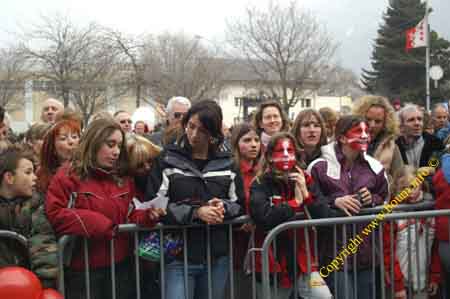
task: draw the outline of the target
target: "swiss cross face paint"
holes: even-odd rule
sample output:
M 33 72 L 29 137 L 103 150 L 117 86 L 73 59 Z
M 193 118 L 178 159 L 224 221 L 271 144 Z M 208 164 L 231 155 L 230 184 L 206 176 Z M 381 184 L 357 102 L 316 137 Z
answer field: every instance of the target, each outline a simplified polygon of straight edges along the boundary
M 362 122 L 350 129 L 345 135 L 346 138 L 349 145 L 353 150 L 363 152 L 367 151 L 370 140 L 368 128 L 365 122 Z
M 296 164 L 295 147 L 291 139 L 286 138 L 284 139 L 279 139 L 276 143 L 272 155 L 273 166 L 274 166 L 276 170 L 284 172 L 290 171 Z

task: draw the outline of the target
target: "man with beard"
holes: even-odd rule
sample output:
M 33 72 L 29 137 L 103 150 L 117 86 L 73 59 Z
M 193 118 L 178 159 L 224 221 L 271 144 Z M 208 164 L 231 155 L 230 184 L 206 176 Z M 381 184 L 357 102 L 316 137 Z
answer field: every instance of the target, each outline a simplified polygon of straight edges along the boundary
M 428 162 L 430 158 L 438 154 L 444 149 L 444 146 L 438 138 L 430 134 L 423 131 L 423 113 L 417 105 L 407 105 L 399 111 L 401 135 L 396 141 L 398 146 L 404 163 L 411 165 L 417 168 L 428 166 Z

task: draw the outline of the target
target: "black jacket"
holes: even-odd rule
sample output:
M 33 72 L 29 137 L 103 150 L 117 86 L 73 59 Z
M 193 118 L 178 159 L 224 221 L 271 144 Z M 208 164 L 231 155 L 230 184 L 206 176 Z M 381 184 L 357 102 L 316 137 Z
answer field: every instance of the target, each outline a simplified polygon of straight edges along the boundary
M 270 174 L 265 174 L 262 178 L 254 180 L 251 187 L 250 196 L 251 197 L 250 204 L 251 216 L 258 227 L 258 225 L 265 231 L 269 230 L 280 224 L 289 220 L 292 220 L 295 215 L 295 209 L 293 208 L 287 203 L 284 195 L 286 186 L 280 182 L 275 181 Z M 313 200 L 307 206 L 312 218 L 327 218 L 336 216 L 336 211 L 328 206 L 326 197 L 323 196 L 317 184 L 314 183 L 311 177 L 307 181 L 308 189 Z M 281 198 L 283 203 L 276 205 L 272 202 L 272 198 Z M 305 172 L 305 176 L 308 176 Z
M 422 152 L 420 158 L 419 167 L 428 166 L 429 159 L 435 156 L 439 156 L 440 152 L 444 150 L 444 146 L 440 139 L 428 133 L 424 132 L 423 134 L 424 144 Z M 409 164 L 406 153 L 406 147 L 403 136 L 397 138 L 396 143 L 399 149 L 404 163 Z
M 145 200 L 152 200 L 158 196 L 167 201 L 167 214 L 162 220 L 164 224 L 185 225 L 197 223 L 203 223 L 198 219 L 193 221 L 193 214 L 194 210 L 205 204 L 214 197 L 221 199 L 225 207 L 225 220 L 238 216 L 243 210 L 241 206 L 244 199 L 243 191 L 240 184 L 236 184 L 236 174 L 233 170 L 233 162 L 229 153 L 218 152 L 210 155 L 203 169 L 199 169 L 193 160 L 188 146 L 172 145 L 167 145 L 154 164 L 147 182 Z M 188 229 L 188 259 L 195 263 L 202 263 L 206 261 L 207 237 L 206 227 Z M 228 239 L 226 226 L 210 226 L 210 234 L 212 242 L 211 251 L 213 258 L 228 255 Z

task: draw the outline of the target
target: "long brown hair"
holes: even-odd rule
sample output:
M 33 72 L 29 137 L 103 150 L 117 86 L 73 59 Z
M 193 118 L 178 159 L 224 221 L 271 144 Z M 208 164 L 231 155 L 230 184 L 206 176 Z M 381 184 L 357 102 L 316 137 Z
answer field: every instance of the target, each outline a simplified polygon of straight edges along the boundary
M 231 146 L 234 160 L 236 165 L 239 166 L 240 164 L 241 157 L 239 149 L 239 142 L 242 137 L 253 130 L 256 134 L 257 133 L 256 129 L 252 124 L 246 123 L 241 123 L 234 127 L 232 132 L 231 141 Z M 261 147 L 258 156 L 255 160 L 259 160 L 261 155 Z
M 304 121 L 304 120 L 308 120 L 315 116 L 321 128 L 321 134 L 319 142 L 316 148 L 317 151 L 322 146 L 327 144 L 327 135 L 325 122 L 319 112 L 313 109 L 306 109 L 299 112 L 294 122 L 291 132 L 297 140 L 298 144 L 303 148 L 304 146 L 303 142 L 299 138 L 300 134 L 300 130 Z
M 265 174 L 271 172 L 275 172 L 271 162 L 274 149 L 278 140 L 283 139 L 290 139 L 293 143 L 295 147 L 297 165 L 304 168 L 304 165 L 301 165 L 301 154 L 299 146 L 295 138 L 291 133 L 287 132 L 279 132 L 272 136 L 268 144 L 262 160 L 262 166 L 257 174 L 257 179 L 261 178 Z
M 63 119 L 63 120 L 56 122 L 47 132 L 44 137 L 43 143 L 40 155 L 40 165 L 37 174 L 38 179 L 37 182 L 38 189 L 42 192 L 45 192 L 50 182 L 52 176 L 56 173 L 57 169 L 61 166 L 57 153 L 55 145 L 56 138 L 60 133 L 63 129 L 67 129 L 79 135 L 80 137 L 81 131 L 81 126 L 79 121 L 74 119 Z
M 120 154 L 118 160 L 117 169 L 115 169 L 115 173 L 120 177 L 128 174 L 128 155 L 126 145 L 126 140 L 124 132 L 121 129 L 118 123 L 111 119 L 99 119 L 92 121 L 84 133 L 82 137 L 71 169 L 82 179 L 85 179 L 93 175 L 94 171 L 99 168 L 97 161 L 97 154 L 100 149 L 110 135 L 111 136 L 116 130 L 121 133 L 123 142 L 120 147 Z

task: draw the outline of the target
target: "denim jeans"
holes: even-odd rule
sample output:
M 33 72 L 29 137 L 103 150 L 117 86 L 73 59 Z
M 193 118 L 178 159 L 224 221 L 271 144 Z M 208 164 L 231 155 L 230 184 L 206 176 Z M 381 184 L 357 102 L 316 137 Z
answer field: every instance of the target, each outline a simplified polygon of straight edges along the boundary
M 208 299 L 208 269 L 207 264 L 187 264 L 188 282 L 188 292 L 185 288 L 184 269 L 184 263 L 177 260 L 165 266 L 165 290 L 167 299 Z M 216 259 L 211 265 L 212 297 L 214 299 L 223 299 L 225 286 L 229 276 L 229 256 L 225 256 Z
M 378 267 L 375 270 L 375 281 L 373 281 L 372 269 L 364 270 L 360 270 L 356 271 L 357 284 L 356 282 L 357 297 L 354 296 L 355 289 L 354 288 L 354 273 L 352 269 L 346 272 L 342 271 L 334 272 L 327 277 L 326 281 L 331 291 L 334 295 L 334 298 L 357 299 L 374 299 L 381 298 L 380 289 L 380 273 Z M 336 293 L 335 286 L 335 275 L 337 282 L 337 291 Z M 376 294 L 375 298 L 373 296 L 373 291 L 375 287 Z M 347 286 L 345 282 L 347 278 Z

